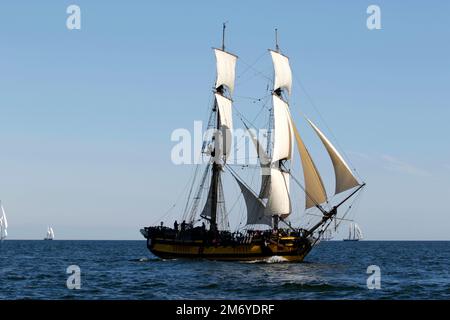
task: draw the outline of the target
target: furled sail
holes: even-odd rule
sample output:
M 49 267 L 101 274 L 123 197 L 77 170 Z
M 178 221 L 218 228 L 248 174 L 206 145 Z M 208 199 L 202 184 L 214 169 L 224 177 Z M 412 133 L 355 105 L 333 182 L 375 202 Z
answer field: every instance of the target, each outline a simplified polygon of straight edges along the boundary
M 339 153 L 336 149 L 327 138 L 313 122 L 307 119 L 309 123 L 319 137 L 326 149 L 331 159 L 334 169 L 336 182 L 335 193 L 336 194 L 340 193 L 353 188 L 360 185 L 347 164 Z
M 300 155 L 301 159 L 304 176 L 305 189 L 306 197 L 306 209 L 310 208 L 327 201 L 327 197 L 325 189 L 320 175 L 306 147 L 303 142 L 297 129 L 295 125 L 292 120 L 292 124 L 297 144 L 298 151 Z
M 285 56 L 278 52 L 271 50 L 269 50 L 271 54 L 272 59 L 274 68 L 274 91 L 281 89 L 286 89 L 290 95 L 291 92 L 292 82 L 292 75 L 288 57 Z
M 285 217 L 291 213 L 291 202 L 289 192 L 289 173 L 281 171 L 279 168 L 271 168 L 269 192 L 268 199 L 265 212 L 267 216 L 279 215 Z
M 246 204 L 247 210 L 247 225 L 252 224 L 260 224 L 271 225 L 271 217 L 265 214 L 265 206 L 263 202 L 250 189 L 235 176 L 233 175 L 237 182 L 241 190 Z
M 215 97 L 219 113 L 219 124 L 221 135 L 221 141 L 218 140 L 220 153 L 222 154 L 226 160 L 230 154 L 232 146 L 233 137 L 232 132 L 233 128 L 232 109 L 232 101 L 229 99 L 217 93 L 216 92 Z
M 231 95 L 234 91 L 235 73 L 235 69 L 237 58 L 237 56 L 222 50 L 218 49 L 214 49 L 216 60 L 217 76 L 215 85 L 216 89 L 223 85 L 227 87 Z
M 273 97 L 273 106 L 274 128 L 272 163 L 281 160 L 287 160 L 291 159 L 293 144 L 293 140 L 294 140 L 292 127 L 290 114 L 288 105 L 284 102 L 281 98 L 274 94 Z

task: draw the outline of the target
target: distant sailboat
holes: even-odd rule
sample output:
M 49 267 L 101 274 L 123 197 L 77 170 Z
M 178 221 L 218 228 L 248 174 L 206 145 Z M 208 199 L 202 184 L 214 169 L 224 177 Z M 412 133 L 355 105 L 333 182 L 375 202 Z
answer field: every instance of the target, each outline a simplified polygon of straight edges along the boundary
M 361 230 L 357 223 L 351 223 L 349 227 L 349 234 L 347 239 L 342 239 L 345 241 L 358 241 L 364 238 Z
M 48 227 L 46 237 L 45 236 L 44 240 L 53 240 L 55 236 L 54 237 L 54 232 L 52 228 L 53 227 Z
M 332 240 L 333 236 L 332 231 L 333 230 L 327 229 L 322 233 L 321 238 L 321 240 L 324 241 L 328 241 Z
M 8 225 L 5 211 L 4 210 L 3 206 L 0 200 L 0 215 L 1 213 L 0 220 L 0 240 L 4 240 L 7 236 L 7 231 Z

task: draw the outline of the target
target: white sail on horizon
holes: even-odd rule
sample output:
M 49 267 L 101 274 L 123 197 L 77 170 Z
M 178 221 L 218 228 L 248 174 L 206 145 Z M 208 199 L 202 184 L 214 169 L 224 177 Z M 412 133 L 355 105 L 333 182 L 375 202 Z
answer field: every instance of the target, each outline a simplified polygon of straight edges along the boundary
M 0 209 L 1 213 L 0 220 L 0 239 L 2 240 L 7 237 L 8 233 L 7 232 L 8 224 L 6 215 L 5 211 L 1 202 L 0 203 Z
M 45 239 L 48 240 L 53 240 L 55 236 L 54 233 L 53 228 L 49 226 L 48 226 L 46 235 Z

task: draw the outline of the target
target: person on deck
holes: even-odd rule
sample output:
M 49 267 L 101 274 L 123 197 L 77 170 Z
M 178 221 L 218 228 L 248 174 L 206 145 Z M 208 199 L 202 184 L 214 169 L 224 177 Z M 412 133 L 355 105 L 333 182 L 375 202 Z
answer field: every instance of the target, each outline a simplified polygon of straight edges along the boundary
M 175 220 L 174 225 L 175 232 L 176 231 L 178 231 L 178 224 L 177 220 Z
M 186 228 L 186 223 L 184 219 L 183 222 L 181 224 L 181 231 L 184 232 Z

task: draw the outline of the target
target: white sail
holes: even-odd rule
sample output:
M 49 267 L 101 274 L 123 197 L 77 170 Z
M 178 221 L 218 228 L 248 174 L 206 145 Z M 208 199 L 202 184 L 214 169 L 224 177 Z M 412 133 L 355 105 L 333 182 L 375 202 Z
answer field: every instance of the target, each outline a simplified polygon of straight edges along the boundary
M 54 236 L 54 232 L 51 226 L 49 230 L 50 232 L 50 238 L 53 239 L 54 239 L 55 235 Z
M 271 168 L 269 194 L 265 212 L 267 216 L 279 215 L 285 217 L 290 214 L 292 209 L 291 204 L 289 192 L 289 173 L 283 172 L 276 168 Z
M 0 240 L 2 240 L 7 237 L 7 232 L 8 224 L 6 214 L 2 205 L 0 201 L 0 214 L 1 212 L 0 219 Z
M 237 56 L 222 50 L 218 49 L 214 49 L 216 60 L 217 76 L 215 85 L 216 89 L 223 85 L 227 87 L 231 95 L 234 91 L 235 73 L 235 69 L 237 58 Z
M 362 239 L 363 237 L 362 231 L 359 226 L 360 225 L 355 224 L 355 238 Z
M 2 223 L 5 230 L 8 228 L 8 224 L 6 214 L 2 204 L 0 204 L 1 216 Z
M 229 157 L 231 151 L 233 139 L 232 130 L 233 130 L 232 107 L 232 101 L 229 99 L 221 95 L 216 93 L 215 98 L 219 113 L 219 123 L 221 135 L 221 141 L 216 141 L 219 143 L 215 146 L 219 146 L 220 154 L 223 155 L 225 160 Z
M 310 208 L 327 201 L 326 191 L 319 173 L 306 147 L 303 142 L 297 129 L 295 125 L 292 120 L 293 129 L 297 144 L 298 151 L 300 155 L 301 159 L 304 176 L 305 189 L 306 197 L 306 209 Z
M 285 56 L 278 52 L 271 50 L 269 50 L 271 54 L 272 59 L 274 68 L 274 91 L 281 89 L 286 89 L 290 95 L 291 92 L 292 82 L 292 74 L 290 66 L 288 57 Z
M 233 175 L 237 182 L 241 190 L 246 204 L 247 212 L 247 225 L 252 224 L 260 224 L 271 225 L 271 217 L 266 215 L 265 214 L 265 206 L 263 202 L 244 184 L 235 176 Z
M 287 160 L 291 159 L 293 146 L 293 140 L 294 140 L 292 127 L 290 114 L 288 105 L 280 98 L 274 94 L 273 97 L 273 106 L 274 128 L 272 163 L 281 160 Z
M 311 126 L 319 137 L 326 149 L 331 159 L 334 168 L 336 184 L 335 190 L 335 194 L 337 194 L 353 188 L 359 185 L 359 183 L 355 177 L 347 164 L 339 153 L 336 149 L 327 138 L 313 122 L 307 119 Z

